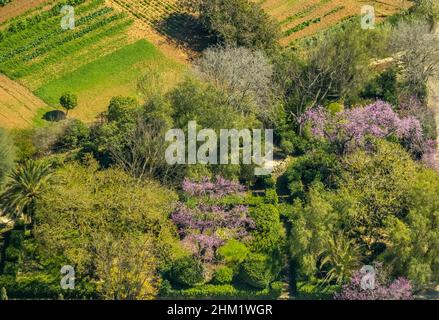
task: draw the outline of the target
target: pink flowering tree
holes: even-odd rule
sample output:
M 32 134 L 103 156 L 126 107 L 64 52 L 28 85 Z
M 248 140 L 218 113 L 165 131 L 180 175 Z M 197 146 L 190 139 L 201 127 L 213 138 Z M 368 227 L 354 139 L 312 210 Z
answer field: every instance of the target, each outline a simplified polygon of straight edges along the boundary
M 402 277 L 398 278 L 393 281 L 388 281 L 385 274 L 382 269 L 382 265 L 377 262 L 374 266 L 376 274 L 375 275 L 375 279 L 373 287 L 369 288 L 363 288 L 362 281 L 365 275 L 360 270 L 354 273 L 349 282 L 343 286 L 341 292 L 336 294 L 334 298 L 338 300 L 413 300 L 413 288 L 411 282 L 407 279 Z
M 362 146 L 364 147 L 367 142 L 367 137 L 374 137 L 388 139 L 398 139 L 409 151 L 418 156 L 429 156 L 436 151 L 436 142 L 424 138 L 421 124 L 418 119 L 413 116 L 401 117 L 395 112 L 389 103 L 381 101 L 377 101 L 369 105 L 346 110 L 333 115 L 321 107 L 315 108 L 308 111 L 305 116 L 311 128 L 311 132 L 315 137 L 327 139 L 330 143 L 336 147 L 337 152 L 344 153 L 355 147 Z
M 202 261 L 209 263 L 214 262 L 216 249 L 230 239 L 235 239 L 242 240 L 249 236 L 249 231 L 255 227 L 253 220 L 248 215 L 249 206 L 241 205 L 221 204 L 219 200 L 224 197 L 230 195 L 242 195 L 245 190 L 245 187 L 235 182 L 225 179 L 221 177 L 217 177 L 215 181 L 205 178 L 200 182 L 195 182 L 185 179 L 182 186 L 183 190 L 188 197 L 195 198 L 195 204 L 189 205 L 180 201 L 171 216 L 171 219 L 177 227 L 178 231 L 184 245 Z

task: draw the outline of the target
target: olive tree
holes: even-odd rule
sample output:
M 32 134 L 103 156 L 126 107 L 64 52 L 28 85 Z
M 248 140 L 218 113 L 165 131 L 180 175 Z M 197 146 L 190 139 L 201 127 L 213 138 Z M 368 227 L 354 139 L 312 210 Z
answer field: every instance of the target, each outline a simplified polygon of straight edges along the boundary
M 229 45 L 242 46 L 250 48 L 271 51 L 277 47 L 277 41 L 279 38 L 279 26 L 258 4 L 248 0 L 182 0 L 183 5 L 198 16 L 205 29 L 217 37 L 219 42 Z

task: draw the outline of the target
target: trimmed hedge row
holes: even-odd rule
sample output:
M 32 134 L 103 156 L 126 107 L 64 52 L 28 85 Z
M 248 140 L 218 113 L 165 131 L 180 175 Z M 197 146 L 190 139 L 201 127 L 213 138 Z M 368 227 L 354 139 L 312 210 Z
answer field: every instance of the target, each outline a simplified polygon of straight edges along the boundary
M 270 287 L 262 290 L 247 290 L 239 289 L 230 284 L 218 285 L 208 284 L 202 285 L 187 289 L 177 290 L 169 290 L 166 294 L 162 294 L 161 298 L 174 299 L 268 299 L 273 300 L 279 298 L 282 292 L 283 282 L 273 282 Z

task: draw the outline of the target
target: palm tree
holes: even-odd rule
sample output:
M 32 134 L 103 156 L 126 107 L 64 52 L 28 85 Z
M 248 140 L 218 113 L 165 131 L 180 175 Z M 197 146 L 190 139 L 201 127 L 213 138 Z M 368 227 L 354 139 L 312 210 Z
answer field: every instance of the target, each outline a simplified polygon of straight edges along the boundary
M 359 267 L 362 259 L 360 247 L 352 240 L 348 239 L 340 233 L 328 238 L 328 246 L 327 250 L 322 251 L 319 270 L 325 274 L 322 285 L 328 284 L 334 282 L 339 285 L 343 284 L 345 280 L 349 279 L 352 271 Z
M 26 160 L 22 165 L 14 169 L 10 175 L 5 190 L 0 196 L 0 214 L 4 214 L 15 220 L 23 218 L 33 225 L 34 228 L 35 224 L 35 214 L 37 201 L 46 190 L 52 180 L 53 174 L 49 164 L 43 162 L 31 160 Z

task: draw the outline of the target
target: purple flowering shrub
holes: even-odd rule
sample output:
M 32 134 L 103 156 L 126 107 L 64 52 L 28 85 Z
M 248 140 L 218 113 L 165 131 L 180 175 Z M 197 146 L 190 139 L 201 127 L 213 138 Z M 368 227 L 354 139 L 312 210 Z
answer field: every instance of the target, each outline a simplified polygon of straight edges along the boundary
M 231 181 L 219 176 L 217 176 L 215 181 L 211 181 L 211 178 L 205 177 L 199 182 L 193 182 L 186 178 L 183 180 L 182 188 L 184 192 L 191 196 L 209 196 L 217 198 L 232 194 L 241 194 L 246 191 L 245 187 L 237 182 Z
M 420 121 L 415 117 L 411 115 L 404 117 L 400 117 L 393 109 L 389 103 L 381 101 L 377 101 L 369 105 L 346 110 L 333 115 L 321 107 L 315 108 L 308 111 L 305 116 L 311 127 L 311 131 L 314 136 L 327 139 L 330 143 L 336 146 L 338 152 L 343 153 L 354 147 L 365 146 L 367 136 L 381 138 L 397 137 L 405 147 L 414 154 L 424 157 L 427 161 L 435 154 L 436 146 L 436 142 L 425 138 Z
M 213 203 L 207 203 L 203 200 L 203 196 L 208 196 L 217 199 L 228 195 L 241 194 L 245 191 L 245 187 L 235 182 L 227 180 L 221 177 L 217 177 L 216 181 L 212 182 L 206 177 L 200 182 L 195 182 L 185 179 L 183 183 L 183 191 L 188 195 L 202 199 L 197 204 L 190 206 L 181 202 L 178 203 L 176 208 L 171 215 L 171 219 L 177 227 L 179 234 L 185 247 L 187 248 L 202 261 L 208 263 L 214 262 L 216 249 L 228 240 L 232 239 L 243 240 L 249 236 L 249 231 L 255 228 L 255 224 L 248 214 L 249 206 L 241 205 L 228 205 Z
M 413 300 L 413 288 L 411 282 L 407 279 L 403 277 L 398 278 L 393 281 L 388 281 L 385 274 L 382 269 L 382 265 L 376 262 L 375 269 L 376 274 L 373 289 L 363 289 L 361 285 L 364 274 L 359 270 L 355 272 L 348 283 L 342 286 L 342 289 L 340 293 L 335 294 L 334 298 L 338 300 Z

